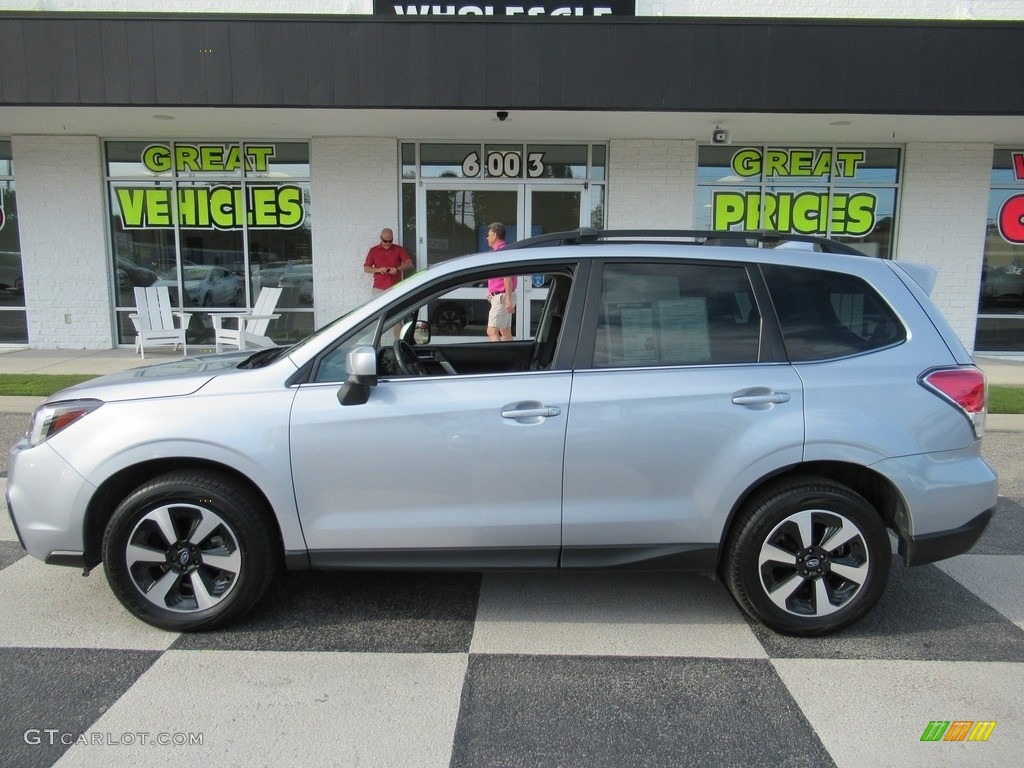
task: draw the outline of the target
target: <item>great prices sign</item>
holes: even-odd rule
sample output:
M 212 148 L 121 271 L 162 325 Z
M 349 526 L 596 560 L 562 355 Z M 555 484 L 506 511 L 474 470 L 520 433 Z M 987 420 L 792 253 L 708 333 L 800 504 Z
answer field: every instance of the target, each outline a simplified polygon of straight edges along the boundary
M 999 211 L 998 224 L 1000 235 L 1007 241 L 1014 244 L 1024 244 L 1024 193 L 1018 193 L 1011 196 L 1004 201 Z M 1024 181 L 1024 152 L 1011 152 L 1014 176 L 1019 181 Z
M 867 154 L 862 150 L 804 149 L 793 148 L 779 149 L 743 148 L 734 153 L 731 160 L 731 172 L 740 179 L 808 180 L 808 188 L 776 191 L 716 190 L 712 195 L 713 229 L 766 229 L 810 235 L 826 235 L 865 236 L 873 230 L 877 222 L 878 196 L 869 190 L 844 189 L 831 192 L 826 185 L 829 179 L 853 179 Z
M 158 229 L 178 227 L 226 230 L 238 229 L 245 225 L 252 229 L 295 229 L 303 224 L 305 217 L 303 188 L 298 185 L 253 181 L 243 186 L 236 182 L 182 184 L 176 190 L 169 186 L 137 185 L 118 185 L 113 188 L 114 202 L 125 229 Z M 158 175 L 172 172 L 180 178 L 194 179 L 196 174 L 225 173 L 266 173 L 275 149 L 273 145 L 209 144 L 175 144 L 173 148 L 155 143 L 145 148 L 140 159 L 146 169 Z

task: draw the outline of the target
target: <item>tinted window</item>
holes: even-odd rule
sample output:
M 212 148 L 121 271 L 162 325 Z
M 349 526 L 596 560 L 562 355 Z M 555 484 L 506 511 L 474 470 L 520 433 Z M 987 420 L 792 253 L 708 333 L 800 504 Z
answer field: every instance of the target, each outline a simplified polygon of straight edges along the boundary
M 782 266 L 766 265 L 763 270 L 780 322 L 789 358 L 793 362 L 819 360 L 855 354 L 901 342 L 906 338 L 905 330 L 891 309 L 869 285 L 859 278 L 842 273 Z
M 742 267 L 667 263 L 634 265 L 607 265 L 603 272 L 600 307 L 596 333 L 593 363 L 595 367 L 616 367 L 756 362 L 759 356 L 760 315 L 754 302 L 746 270 Z

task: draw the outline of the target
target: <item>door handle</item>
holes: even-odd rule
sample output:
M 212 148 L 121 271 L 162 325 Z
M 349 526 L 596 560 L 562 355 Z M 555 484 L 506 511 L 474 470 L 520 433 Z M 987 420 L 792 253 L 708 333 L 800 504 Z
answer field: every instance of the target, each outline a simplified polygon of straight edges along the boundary
M 521 409 L 511 408 L 502 409 L 501 414 L 502 418 L 516 420 L 527 418 L 537 419 L 558 416 L 561 412 L 560 408 L 553 406 L 540 406 L 542 407 L 526 408 Z
M 791 398 L 789 393 L 785 392 L 776 392 L 767 388 L 754 388 L 756 389 L 746 390 L 733 395 L 732 400 L 734 404 L 750 407 L 757 409 L 763 409 L 778 404 L 789 402 Z

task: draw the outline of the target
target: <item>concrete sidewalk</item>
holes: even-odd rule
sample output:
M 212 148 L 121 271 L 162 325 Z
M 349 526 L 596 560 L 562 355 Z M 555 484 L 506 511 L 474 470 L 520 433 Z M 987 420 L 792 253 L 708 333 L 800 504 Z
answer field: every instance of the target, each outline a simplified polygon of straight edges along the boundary
M 12 349 L 0 349 L 0 374 L 94 374 L 99 375 L 182 358 L 181 353 L 170 350 L 151 350 L 143 361 L 133 348 L 119 348 L 104 350 L 53 350 L 16 348 Z M 990 385 L 1024 387 L 1024 357 L 1004 358 L 982 357 L 975 357 L 976 363 L 986 374 Z M 0 397 L 0 413 L 30 413 L 44 398 Z M 1024 415 L 997 415 L 988 416 L 987 429 L 991 431 L 1024 431 Z M 212 348 L 194 348 L 194 354 L 207 354 L 213 352 Z

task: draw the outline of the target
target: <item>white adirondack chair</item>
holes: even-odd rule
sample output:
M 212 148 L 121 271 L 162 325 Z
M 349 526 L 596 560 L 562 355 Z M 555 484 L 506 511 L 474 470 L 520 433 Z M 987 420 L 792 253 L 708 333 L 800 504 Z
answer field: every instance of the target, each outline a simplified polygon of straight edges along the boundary
M 277 345 L 266 334 L 270 322 L 280 317 L 274 311 L 282 293 L 282 288 L 263 287 L 260 292 L 251 312 L 237 313 L 217 313 L 211 315 L 215 333 L 216 352 L 221 352 L 224 345 L 234 346 L 241 350 L 250 347 L 272 347 Z M 225 320 L 235 321 L 235 328 L 225 324 Z
M 174 310 L 167 286 L 149 286 L 134 288 L 137 312 L 128 315 L 136 329 L 136 352 L 141 354 L 144 360 L 146 347 L 173 345 L 176 350 L 180 344 L 183 351 L 183 355 L 187 355 L 186 331 L 192 314 Z M 180 320 L 179 324 L 175 325 L 175 316 Z

